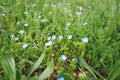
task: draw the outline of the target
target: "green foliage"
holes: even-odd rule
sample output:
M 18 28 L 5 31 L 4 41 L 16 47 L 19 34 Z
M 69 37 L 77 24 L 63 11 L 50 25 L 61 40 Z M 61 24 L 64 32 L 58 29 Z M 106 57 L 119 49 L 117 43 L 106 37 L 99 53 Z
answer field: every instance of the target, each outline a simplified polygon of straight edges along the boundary
M 16 70 L 14 58 L 13 60 L 13 57 L 7 55 L 3 56 L 2 56 L 1 60 L 1 64 L 4 71 L 4 80 L 28 80 L 29 77 L 29 80 L 43 80 L 49 76 L 53 71 L 54 66 L 53 68 L 54 64 L 53 63 L 53 59 L 49 62 L 48 66 L 42 74 L 38 77 L 39 76 L 30 77 L 30 76 L 33 72 L 33 71 L 37 69 L 44 58 L 45 54 L 44 52 L 37 61 L 32 67 L 30 73 L 28 75 L 28 77 L 27 77 L 23 75 L 22 75 L 20 71 Z M 3 79 L 2 75 L 1 77 L 0 75 L 0 79 Z
M 111 71 L 107 79 L 108 80 L 113 80 L 119 76 L 120 76 L 120 60 Z
M 32 67 L 28 75 L 28 79 L 32 73 L 38 68 L 44 58 L 45 54 L 46 53 L 42 53 L 42 54 L 36 62 Z
M 108 79 L 110 80 L 115 78 L 119 80 L 119 73 L 120 47 L 120 8 L 119 3 L 120 5 L 120 0 L 0 0 L 0 60 L 1 63 L 0 68 L 0 79 L 5 80 L 3 79 L 9 80 L 7 79 L 14 80 L 37 80 L 46 78 L 50 76 L 50 78 L 55 79 L 59 77 L 63 77 L 67 80 L 69 79 L 72 80 L 94 80 L 98 79 L 103 80 Z M 9 54 L 11 56 L 5 56 Z M 52 74 L 53 68 L 54 72 Z
M 10 79 L 11 80 L 16 80 L 16 70 L 15 63 L 14 59 L 10 56 L 4 55 L 6 56 L 2 56 L 1 60 L 1 64 L 4 71 L 4 79 L 6 80 Z

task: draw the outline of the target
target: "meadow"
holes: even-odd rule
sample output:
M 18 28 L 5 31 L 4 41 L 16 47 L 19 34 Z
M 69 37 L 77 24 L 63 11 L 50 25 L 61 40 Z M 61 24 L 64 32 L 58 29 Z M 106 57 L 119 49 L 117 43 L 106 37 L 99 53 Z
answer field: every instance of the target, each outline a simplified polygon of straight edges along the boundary
M 120 0 L 0 0 L 0 80 L 119 80 L 120 76 Z

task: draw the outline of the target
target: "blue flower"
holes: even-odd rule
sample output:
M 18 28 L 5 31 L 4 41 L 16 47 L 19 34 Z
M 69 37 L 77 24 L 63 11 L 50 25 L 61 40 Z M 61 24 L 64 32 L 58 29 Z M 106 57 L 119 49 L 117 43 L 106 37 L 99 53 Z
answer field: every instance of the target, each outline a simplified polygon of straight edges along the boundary
M 51 46 L 52 45 L 52 41 L 49 41 L 45 43 L 46 48 L 47 46 Z
M 23 48 L 27 48 L 29 46 L 26 42 L 23 46 Z
M 28 25 L 28 23 L 25 23 L 24 26 L 27 27 Z
M 81 38 L 82 42 L 87 43 L 89 41 L 88 38 L 82 38 L 82 40 Z
M 55 40 L 56 39 L 56 35 L 52 35 L 52 40 Z
M 65 61 L 67 58 L 65 55 L 62 55 L 60 56 L 61 60 Z
M 63 35 L 59 35 L 58 38 L 61 39 L 63 38 Z
M 21 30 L 17 33 L 22 34 L 24 33 L 24 30 Z
M 72 39 L 72 35 L 68 35 L 67 38 L 68 39 Z
M 58 78 L 56 79 L 58 80 L 64 80 L 64 77 L 60 77 Z

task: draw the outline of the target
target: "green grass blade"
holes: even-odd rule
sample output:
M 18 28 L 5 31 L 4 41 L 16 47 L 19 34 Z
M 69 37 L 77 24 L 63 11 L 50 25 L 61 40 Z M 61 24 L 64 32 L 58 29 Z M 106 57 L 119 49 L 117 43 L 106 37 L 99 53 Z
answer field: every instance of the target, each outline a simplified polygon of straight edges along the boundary
M 16 71 L 15 62 L 13 58 L 13 57 L 6 55 L 4 56 L 2 56 L 1 60 L 1 64 L 4 71 L 4 73 L 5 79 L 14 80 L 16 80 Z
M 29 74 L 28 74 L 27 78 L 29 78 L 32 73 L 36 70 L 41 63 L 45 56 L 45 53 L 42 53 L 42 54 L 37 61 L 32 67 Z
M 48 67 L 44 70 L 44 72 L 40 75 L 39 80 L 43 80 L 49 76 L 52 72 L 54 67 L 53 58 L 49 63 Z
M 82 56 L 79 57 L 80 63 L 80 65 L 86 69 L 97 79 L 96 75 L 94 73 L 91 68 L 86 62 L 83 58 Z
M 119 76 L 120 74 L 120 60 L 119 62 L 112 70 L 110 74 L 107 79 L 108 80 L 113 80 Z

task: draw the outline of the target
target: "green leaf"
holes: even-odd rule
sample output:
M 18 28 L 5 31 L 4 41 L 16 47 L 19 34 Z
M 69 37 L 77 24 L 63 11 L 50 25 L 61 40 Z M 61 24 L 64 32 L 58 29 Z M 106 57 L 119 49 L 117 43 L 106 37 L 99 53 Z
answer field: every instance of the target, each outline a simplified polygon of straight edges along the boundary
M 45 56 L 45 53 L 42 53 L 42 54 L 37 61 L 32 67 L 29 74 L 28 74 L 27 78 L 29 78 L 32 73 L 36 70 L 41 63 Z
M 30 80 L 38 80 L 38 76 L 36 74 L 35 76 L 29 79 Z
M 16 71 L 15 62 L 13 58 L 14 57 L 12 57 L 8 55 L 4 55 L 6 56 L 2 56 L 1 60 L 1 64 L 4 71 L 4 73 L 5 79 L 14 80 L 16 80 Z
M 107 80 L 113 80 L 119 76 L 120 74 L 120 60 L 117 65 L 113 68 L 108 77 Z
M 39 80 L 43 80 L 49 76 L 53 71 L 54 67 L 53 59 L 49 62 L 48 66 L 41 75 L 40 74 Z
M 16 79 L 19 80 L 20 80 L 22 75 L 21 75 L 20 71 L 16 70 Z
M 73 80 L 71 76 L 69 75 L 68 74 L 68 73 L 63 72 L 65 71 L 61 71 L 58 76 L 58 78 L 62 77 L 66 80 Z
M 82 56 L 79 57 L 80 63 L 80 65 L 86 69 L 97 79 L 96 75 L 94 73 L 91 68 L 86 62 L 83 58 Z

